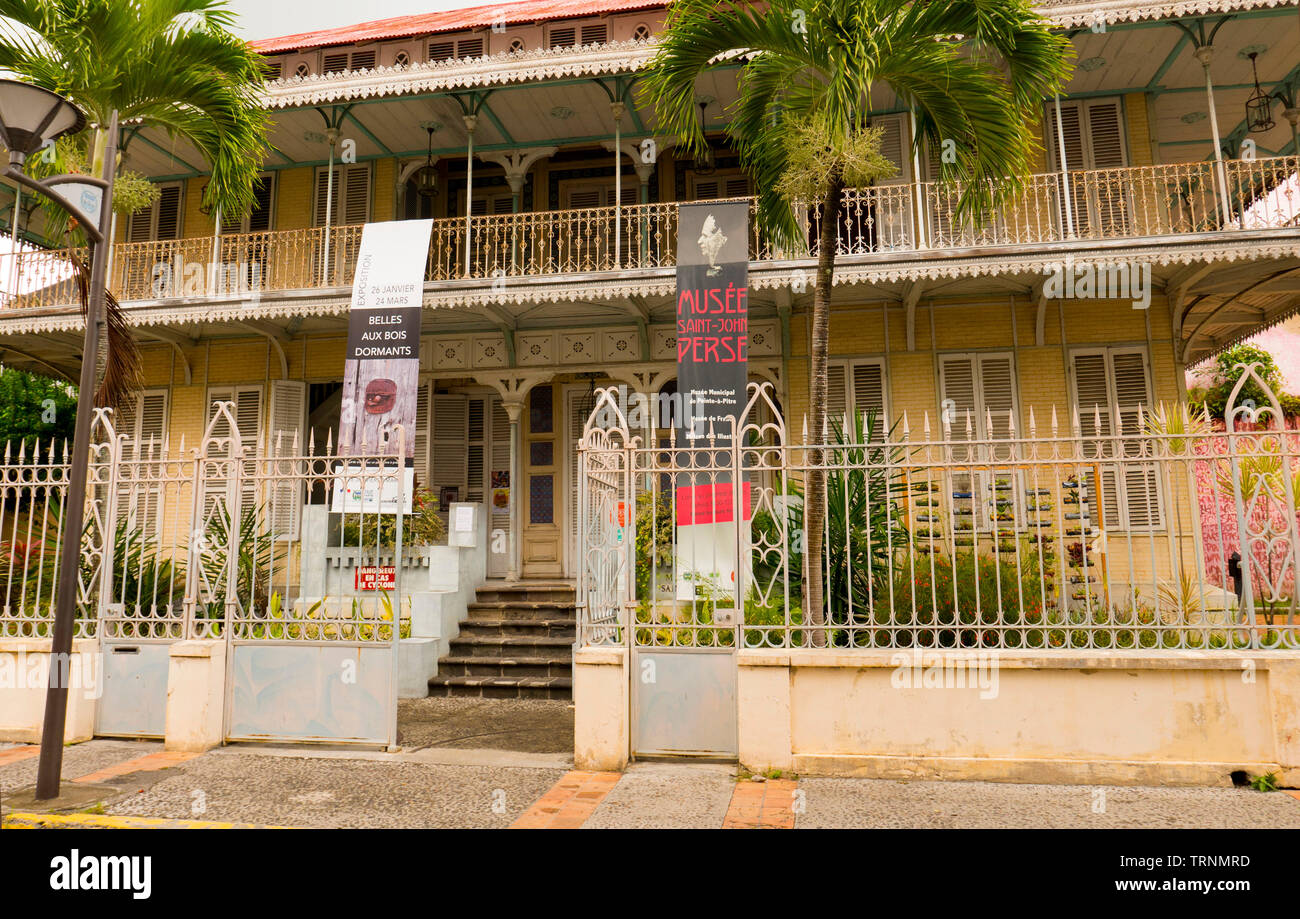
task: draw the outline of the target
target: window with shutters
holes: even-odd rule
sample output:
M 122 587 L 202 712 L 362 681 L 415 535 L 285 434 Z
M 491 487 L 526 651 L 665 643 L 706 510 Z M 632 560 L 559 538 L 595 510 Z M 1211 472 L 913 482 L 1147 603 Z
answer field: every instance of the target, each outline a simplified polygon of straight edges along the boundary
M 1019 427 L 1013 354 L 1005 352 L 945 354 L 938 355 L 940 382 L 939 430 L 949 443 L 950 462 L 958 464 L 950 477 L 947 501 L 955 529 L 991 529 L 995 520 L 1000 523 L 1023 519 L 1021 475 L 1012 467 L 998 469 L 996 464 L 1015 460 L 1014 446 L 1008 442 Z M 969 471 L 962 470 L 959 464 L 971 464 Z
M 1143 463 L 1142 417 L 1151 408 L 1150 377 L 1146 349 L 1139 346 L 1076 350 L 1071 353 L 1071 376 L 1077 432 L 1083 441 L 1083 456 L 1096 460 L 1101 477 L 1100 498 L 1100 520 L 1091 521 L 1105 529 L 1133 530 L 1159 528 L 1162 522 L 1162 503 L 1155 463 Z M 1087 473 L 1090 484 L 1094 474 Z
M 1047 104 L 1045 114 L 1049 132 L 1048 153 L 1053 170 L 1061 171 L 1061 147 L 1065 149 L 1065 165 L 1068 170 L 1071 204 L 1076 230 L 1081 236 L 1112 236 L 1126 233 L 1131 223 L 1132 206 L 1125 177 L 1113 171 L 1127 166 L 1122 100 L 1115 98 L 1061 100 L 1059 125 L 1054 101 Z
M 690 200 L 709 200 L 748 197 L 751 193 L 748 177 L 741 170 L 721 170 L 711 176 L 701 176 L 691 172 L 688 176 Z
M 177 239 L 181 236 L 182 192 L 182 183 L 166 183 L 158 186 L 159 194 L 158 199 L 149 207 L 132 214 L 128 223 L 128 242 Z
M 834 361 L 828 365 L 827 414 L 829 421 L 842 427 L 846 424 L 846 416 L 858 417 L 864 414 L 876 422 L 870 437 L 877 439 L 888 430 L 886 395 L 885 364 L 882 358 Z
M 371 177 L 369 163 L 336 165 L 334 169 L 334 180 L 331 187 L 329 180 L 329 168 L 323 167 L 317 168 L 313 223 L 316 227 L 326 225 L 328 208 L 328 225 L 335 226 L 363 224 L 369 219 Z
M 596 222 L 579 219 L 572 224 L 574 231 L 567 243 L 579 260 L 599 264 L 614 249 L 614 235 L 613 220 Z M 612 178 L 591 182 L 566 182 L 561 185 L 562 206 L 567 209 L 578 210 L 614 207 L 616 200 L 616 187 Z M 623 232 L 620 239 L 620 264 L 627 264 L 636 238 L 628 222 L 635 219 L 625 213 L 623 220 Z M 621 190 L 622 205 L 626 207 L 637 204 L 639 191 L 636 181 L 624 177 Z
M 236 293 L 264 289 L 267 281 L 270 241 L 266 237 L 227 241 L 221 248 L 223 263 L 219 285 L 229 292 Z M 254 201 L 249 213 L 241 217 L 221 216 L 221 233 L 226 234 L 244 234 L 263 233 L 271 230 L 275 182 L 273 172 L 259 175 L 254 186 Z
M 266 454 L 277 456 L 299 456 L 306 453 L 304 442 L 305 434 L 307 391 L 306 382 L 281 380 L 271 382 Z M 275 476 L 268 483 L 268 491 L 262 498 L 269 505 L 267 516 L 275 539 L 294 541 L 298 540 L 305 483 L 291 477 L 297 464 L 272 464 L 264 468 L 285 474 L 283 478 Z

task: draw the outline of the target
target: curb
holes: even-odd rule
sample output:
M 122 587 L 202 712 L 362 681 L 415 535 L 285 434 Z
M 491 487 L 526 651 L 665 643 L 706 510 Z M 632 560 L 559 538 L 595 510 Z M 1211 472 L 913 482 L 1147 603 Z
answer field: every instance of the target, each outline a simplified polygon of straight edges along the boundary
M 99 829 L 289 829 L 293 827 L 213 821 L 87 814 L 62 814 L 12 813 L 5 816 L 0 823 L 0 829 L 58 829 L 62 828 Z

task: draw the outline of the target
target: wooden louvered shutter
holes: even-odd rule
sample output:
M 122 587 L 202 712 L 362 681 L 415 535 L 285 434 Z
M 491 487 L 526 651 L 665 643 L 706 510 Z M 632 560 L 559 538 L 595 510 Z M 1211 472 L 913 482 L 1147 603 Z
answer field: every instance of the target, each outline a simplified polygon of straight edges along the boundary
M 487 430 L 487 406 L 485 398 L 476 396 L 468 399 L 467 468 L 467 480 L 466 493 L 461 500 L 477 503 L 483 501 L 486 489 L 488 451 L 490 447 Z
M 247 226 L 249 232 L 263 232 L 271 229 L 271 222 L 274 192 L 274 175 L 266 175 L 258 178 L 254 188 L 254 204 L 248 218 Z
M 881 153 L 894 164 L 898 173 L 892 178 L 879 180 L 876 184 L 881 186 L 907 184 L 911 182 L 911 162 L 910 149 L 907 138 L 906 116 L 898 114 L 878 117 L 872 120 L 871 127 L 884 129 L 881 145 Z
M 1143 420 L 1151 408 L 1149 389 L 1149 376 L 1144 352 L 1136 350 L 1112 351 L 1112 376 L 1116 394 L 1115 405 L 1119 434 L 1135 439 L 1143 433 Z M 1125 441 L 1125 453 L 1129 460 L 1123 471 L 1124 488 L 1123 499 L 1125 507 L 1124 525 L 1129 528 L 1142 528 L 1158 526 L 1162 522 L 1155 463 L 1145 464 L 1134 458 L 1142 456 L 1141 441 Z
M 434 394 L 432 404 L 431 458 L 432 462 L 431 487 L 436 497 L 441 501 L 441 490 L 446 487 L 456 488 L 458 500 L 466 500 L 468 488 L 468 400 L 466 396 L 455 394 Z M 440 512 L 445 516 L 449 510 L 446 506 L 440 506 Z
M 944 356 L 940 362 L 941 420 L 946 420 L 948 429 L 947 439 L 964 440 L 978 438 L 980 429 L 975 384 L 975 361 L 969 356 Z
M 430 410 L 431 383 L 424 382 L 419 385 L 417 393 L 416 418 L 416 428 L 414 436 L 414 472 L 417 489 L 430 489 L 430 461 L 429 446 L 431 425 Z
M 1111 170 L 1126 166 L 1121 105 L 1118 100 L 1090 102 L 1087 108 L 1088 163 L 1091 170 Z M 1088 201 L 1090 226 L 1097 228 L 1107 237 L 1127 234 L 1130 223 L 1126 183 L 1123 177 L 1102 172 L 1095 174 Z
M 348 225 L 363 224 L 369 219 L 370 173 L 368 164 L 348 165 L 343 174 L 344 201 L 342 211 L 343 222 Z
M 271 382 L 267 455 L 296 456 L 306 452 L 303 443 L 306 414 L 306 383 L 286 380 Z M 273 479 L 270 493 L 265 496 L 271 505 L 269 516 L 272 532 L 277 539 L 293 541 L 298 539 L 303 491 L 303 483 L 290 477 L 292 466 L 272 466 L 272 469 L 285 473 L 285 477 Z
M 877 438 L 888 432 L 889 426 L 885 411 L 884 367 L 880 361 L 859 361 L 852 364 L 853 409 L 856 415 L 861 416 L 865 414 L 875 419 L 875 429 L 867 432 L 869 438 Z
M 979 361 L 980 393 L 981 401 L 980 409 L 981 421 L 985 428 L 984 436 L 991 440 L 1005 440 L 1010 438 L 1015 408 L 1015 390 L 1012 360 L 1010 356 L 980 356 Z
M 158 217 L 157 216 L 156 238 L 160 240 L 171 240 L 178 239 L 181 234 L 181 188 L 179 184 L 161 186 L 160 195 L 156 205 Z
M 1076 352 L 1073 356 L 1073 365 L 1078 432 L 1083 439 L 1082 452 L 1085 457 L 1098 460 L 1112 457 L 1114 451 L 1112 442 L 1107 439 L 1115 432 L 1109 379 L 1110 371 L 1106 351 Z M 1101 470 L 1100 504 L 1102 521 L 1106 527 L 1117 526 L 1120 518 L 1119 501 L 1116 486 L 1116 469 L 1109 465 L 1102 465 Z M 1085 471 L 1085 478 L 1092 501 L 1096 502 L 1095 485 L 1091 471 Z
M 1050 135 L 1049 160 L 1054 170 L 1060 171 L 1061 138 L 1064 138 L 1066 168 L 1070 171 L 1079 171 L 1089 168 L 1085 158 L 1084 141 L 1080 103 L 1072 101 L 1060 101 L 1060 122 L 1058 127 L 1056 102 L 1047 102 L 1046 117 Z
M 219 416 L 214 403 L 221 401 L 234 401 L 233 413 L 244 456 L 255 457 L 263 447 L 260 443 L 262 398 L 262 391 L 259 386 L 213 388 L 208 392 L 207 422 L 218 419 L 213 428 L 213 438 L 222 438 L 230 436 L 229 425 L 224 415 Z M 248 459 L 241 470 L 241 517 L 257 504 L 256 462 Z M 205 495 L 205 513 L 210 513 L 215 496 L 226 491 L 223 482 L 216 476 L 206 476 L 201 484 Z M 213 447 L 208 450 L 210 456 L 217 457 L 228 455 L 227 450 Z
M 826 412 L 828 423 L 828 438 L 832 437 L 836 426 L 844 426 L 846 413 L 850 410 L 847 383 L 847 366 L 843 363 L 829 364 L 827 371 L 827 387 Z M 811 440 L 819 443 L 824 442 L 823 431 L 810 428 L 808 434 Z
M 127 521 L 127 527 L 147 538 L 158 538 L 157 526 L 162 499 L 162 486 L 159 480 L 162 475 L 169 399 L 168 390 L 146 390 L 122 406 L 116 421 L 116 432 L 128 436 L 123 451 L 123 459 L 140 461 L 131 466 L 118 493 L 117 519 Z

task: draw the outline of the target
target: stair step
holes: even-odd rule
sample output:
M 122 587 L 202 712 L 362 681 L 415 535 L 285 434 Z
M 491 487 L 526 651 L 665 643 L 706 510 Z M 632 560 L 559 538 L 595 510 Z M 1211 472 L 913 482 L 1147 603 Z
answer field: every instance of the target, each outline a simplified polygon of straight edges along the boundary
M 577 592 L 572 590 L 492 590 L 479 588 L 473 600 L 482 603 L 566 603 L 571 607 L 577 600 Z
M 431 695 L 460 696 L 474 696 L 488 698 L 526 698 L 567 699 L 572 697 L 572 679 L 568 677 L 545 677 L 445 676 L 439 675 L 429 680 Z
M 576 637 L 576 622 L 572 620 L 466 620 L 461 623 L 460 635 L 494 635 L 526 637 L 530 636 L 541 637 L 545 636 L 566 637 L 571 640 Z
M 576 607 L 574 601 L 551 601 L 532 603 L 513 601 L 487 602 L 478 601 L 467 604 L 469 618 L 485 617 L 522 618 L 576 618 Z
M 487 678 L 494 677 L 533 677 L 537 678 L 558 677 L 572 677 L 571 655 L 531 656 L 487 657 L 452 655 L 439 660 L 439 676 L 454 677 L 458 676 Z
M 469 656 L 488 659 L 499 658 L 512 658 L 522 656 L 537 656 L 524 653 L 530 650 L 572 648 L 574 637 L 546 636 L 467 635 L 463 634 L 450 642 L 451 656 L 465 657 Z

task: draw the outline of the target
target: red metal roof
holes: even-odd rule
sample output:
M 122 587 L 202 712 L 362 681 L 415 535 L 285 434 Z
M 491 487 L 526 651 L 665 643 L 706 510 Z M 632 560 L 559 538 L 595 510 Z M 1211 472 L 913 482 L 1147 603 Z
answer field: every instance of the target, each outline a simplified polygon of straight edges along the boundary
M 273 53 L 317 47 L 383 40 L 422 34 L 457 31 L 490 26 L 495 22 L 514 24 L 582 17 L 626 11 L 666 7 L 668 0 L 523 0 L 515 2 L 391 18 L 342 27 L 261 40 L 251 42 L 254 49 L 263 53 Z

